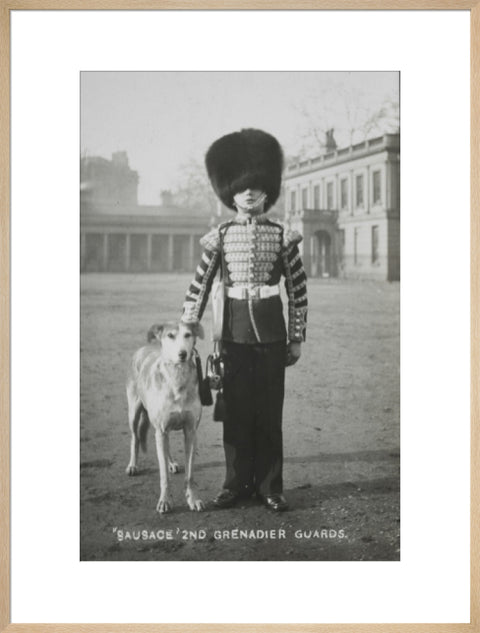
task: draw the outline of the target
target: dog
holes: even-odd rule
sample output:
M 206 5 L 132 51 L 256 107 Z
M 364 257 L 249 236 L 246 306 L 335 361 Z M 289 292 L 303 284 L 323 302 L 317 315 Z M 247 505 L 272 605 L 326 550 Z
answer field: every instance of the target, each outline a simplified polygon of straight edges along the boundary
M 131 476 L 138 473 L 137 467 L 139 447 L 145 452 L 147 433 L 150 424 L 154 427 L 160 478 L 160 494 L 156 509 L 160 513 L 171 512 L 173 505 L 169 485 L 169 474 L 178 472 L 178 465 L 171 457 L 169 445 L 169 432 L 173 430 L 183 430 L 185 450 L 185 493 L 188 506 L 192 511 L 202 511 L 205 505 L 199 497 L 193 477 L 194 460 L 197 444 L 197 429 L 201 418 L 202 410 L 199 394 L 195 344 L 197 337 L 202 339 L 204 335 L 202 325 L 169 322 L 163 325 L 152 325 L 147 336 L 147 343 L 134 354 L 128 376 L 126 388 L 128 407 L 128 419 L 131 432 L 130 460 L 125 472 Z

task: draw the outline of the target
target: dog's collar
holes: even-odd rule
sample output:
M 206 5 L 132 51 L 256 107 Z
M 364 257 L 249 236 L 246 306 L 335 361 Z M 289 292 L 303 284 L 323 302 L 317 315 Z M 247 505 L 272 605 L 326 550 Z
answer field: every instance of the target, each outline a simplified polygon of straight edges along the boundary
M 162 360 L 161 362 L 163 366 L 170 367 L 181 367 L 189 365 L 187 364 L 192 364 L 196 361 L 195 360 L 193 353 L 190 359 L 183 361 L 166 361 Z

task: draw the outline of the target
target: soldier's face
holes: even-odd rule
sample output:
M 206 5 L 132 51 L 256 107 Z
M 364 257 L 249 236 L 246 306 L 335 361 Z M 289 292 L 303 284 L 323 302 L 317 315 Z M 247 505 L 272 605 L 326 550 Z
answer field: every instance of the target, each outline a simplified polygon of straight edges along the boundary
M 234 201 L 238 208 L 248 213 L 262 213 L 265 201 L 265 196 L 264 192 L 258 189 L 251 189 L 247 189 L 234 195 Z

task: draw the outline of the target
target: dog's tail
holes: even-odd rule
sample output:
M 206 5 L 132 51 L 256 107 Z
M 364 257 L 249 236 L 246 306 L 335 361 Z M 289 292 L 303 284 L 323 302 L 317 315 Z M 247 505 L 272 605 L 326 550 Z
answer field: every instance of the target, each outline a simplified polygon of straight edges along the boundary
M 138 425 L 135 430 L 136 435 L 139 440 L 141 450 L 145 453 L 147 449 L 147 439 L 148 431 L 150 423 L 146 409 L 142 406 L 141 406 Z

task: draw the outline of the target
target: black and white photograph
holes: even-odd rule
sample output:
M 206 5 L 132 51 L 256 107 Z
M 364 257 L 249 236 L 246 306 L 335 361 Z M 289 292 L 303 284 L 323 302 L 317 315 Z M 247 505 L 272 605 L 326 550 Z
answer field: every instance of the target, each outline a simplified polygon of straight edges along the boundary
M 80 73 L 80 561 L 400 561 L 400 72 L 399 71 L 84 71 Z

